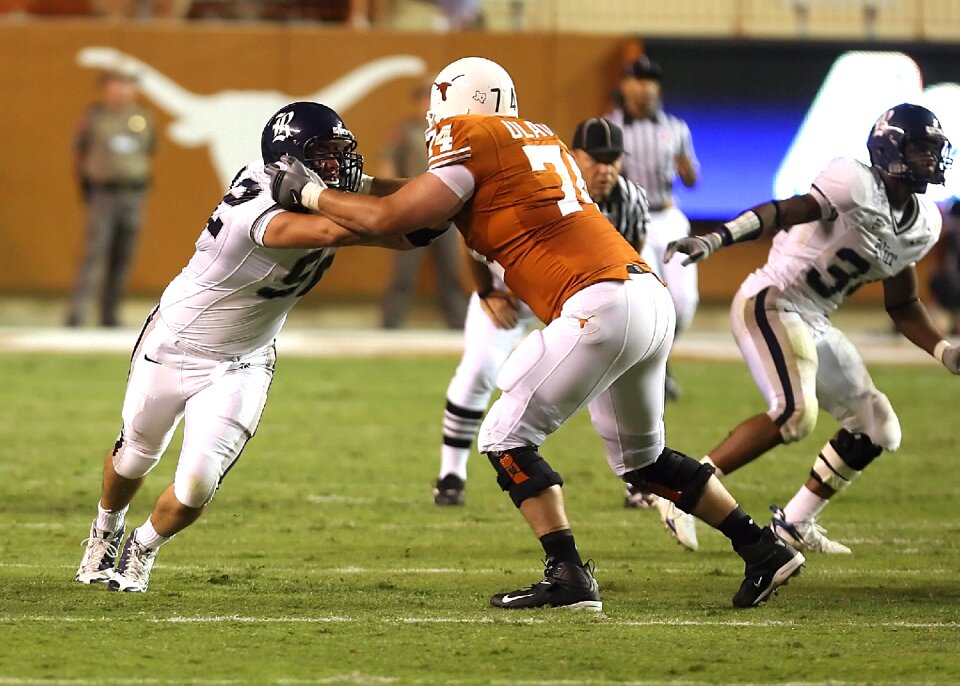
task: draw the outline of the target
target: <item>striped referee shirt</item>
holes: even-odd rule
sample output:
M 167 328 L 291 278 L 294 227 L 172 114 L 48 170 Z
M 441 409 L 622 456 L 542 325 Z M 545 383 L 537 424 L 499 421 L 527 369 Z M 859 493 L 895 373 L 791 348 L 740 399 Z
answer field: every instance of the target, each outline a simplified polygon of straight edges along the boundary
M 622 158 L 622 174 L 645 189 L 651 211 L 659 211 L 673 205 L 673 184 L 677 174 L 676 155 L 683 153 L 688 157 L 695 169 L 699 168 L 689 128 L 682 119 L 660 110 L 651 119 L 636 119 L 625 113 L 623 109 L 616 109 L 604 117 L 619 125 L 623 131 L 625 153 Z
M 632 245 L 638 250 L 646 236 L 648 223 L 650 219 L 646 194 L 643 188 L 621 176 L 617 177 L 616 184 L 607 197 L 596 202 L 601 212 L 626 239 Z

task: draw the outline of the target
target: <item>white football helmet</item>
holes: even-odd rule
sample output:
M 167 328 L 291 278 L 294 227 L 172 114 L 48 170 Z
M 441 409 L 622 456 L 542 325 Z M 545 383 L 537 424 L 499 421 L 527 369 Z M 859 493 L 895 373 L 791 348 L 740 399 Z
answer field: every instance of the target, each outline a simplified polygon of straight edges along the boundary
M 466 114 L 479 114 L 517 117 L 518 113 L 516 93 L 512 77 L 498 64 L 482 57 L 465 57 L 451 63 L 439 72 L 431 87 L 430 106 L 426 115 L 428 125 L 432 127 L 442 120 L 452 116 Z

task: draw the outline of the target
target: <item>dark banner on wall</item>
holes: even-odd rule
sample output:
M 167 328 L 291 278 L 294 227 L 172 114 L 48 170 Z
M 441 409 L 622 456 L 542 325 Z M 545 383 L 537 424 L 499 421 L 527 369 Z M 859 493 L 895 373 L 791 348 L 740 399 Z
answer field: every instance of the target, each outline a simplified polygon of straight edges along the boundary
M 889 107 L 904 101 L 925 105 L 937 114 L 954 143 L 960 143 L 960 51 L 953 45 L 902 46 L 872 43 L 858 46 L 818 43 L 710 42 L 646 40 L 646 53 L 663 66 L 664 108 L 688 121 L 702 168 L 701 182 L 693 189 L 677 188 L 678 203 L 694 219 L 723 219 L 766 199 L 807 192 L 811 181 L 833 156 L 852 156 L 867 161 L 865 142 L 873 122 Z M 955 171 L 945 187 L 931 187 L 930 192 L 937 201 L 960 193 L 960 172 Z

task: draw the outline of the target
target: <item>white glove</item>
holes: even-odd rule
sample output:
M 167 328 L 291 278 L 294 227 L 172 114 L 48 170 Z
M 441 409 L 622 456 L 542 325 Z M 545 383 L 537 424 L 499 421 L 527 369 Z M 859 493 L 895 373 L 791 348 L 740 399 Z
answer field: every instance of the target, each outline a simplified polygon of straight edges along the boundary
M 664 254 L 664 262 L 669 262 L 674 255 L 679 252 L 688 256 L 681 264 L 685 266 L 704 260 L 721 247 L 723 242 L 722 236 L 715 231 L 701 236 L 688 236 L 669 243 Z

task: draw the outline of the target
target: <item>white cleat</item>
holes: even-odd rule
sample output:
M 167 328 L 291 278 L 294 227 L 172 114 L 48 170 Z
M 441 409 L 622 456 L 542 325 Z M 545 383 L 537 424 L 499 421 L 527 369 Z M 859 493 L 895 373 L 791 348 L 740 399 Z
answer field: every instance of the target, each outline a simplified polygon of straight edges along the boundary
M 157 550 L 148 548 L 140 544 L 135 540 L 136 530 L 134 530 L 128 538 L 124 546 L 115 572 L 108 584 L 108 590 L 112 591 L 133 592 L 146 592 L 148 588 L 150 573 L 155 561 Z
M 691 551 L 696 551 L 699 546 L 696 530 L 695 518 L 691 514 L 681 511 L 672 501 L 657 497 L 655 505 L 664 526 L 681 546 Z
M 786 521 L 783 510 L 772 504 L 770 508 L 773 513 L 770 527 L 778 538 L 799 551 L 816 552 L 828 554 L 848 554 L 852 552 L 850 548 L 840 543 L 830 540 L 824 535 L 826 530 L 817 524 L 814 519 L 792 522 Z
M 83 541 L 85 549 L 81 562 L 75 576 L 75 581 L 84 584 L 108 583 L 113 577 L 115 563 L 124 532 L 123 528 L 116 532 L 112 532 L 98 529 L 91 525 L 89 537 Z

